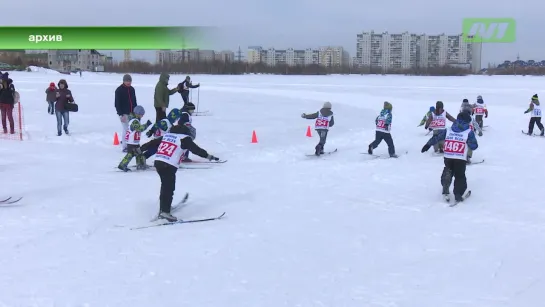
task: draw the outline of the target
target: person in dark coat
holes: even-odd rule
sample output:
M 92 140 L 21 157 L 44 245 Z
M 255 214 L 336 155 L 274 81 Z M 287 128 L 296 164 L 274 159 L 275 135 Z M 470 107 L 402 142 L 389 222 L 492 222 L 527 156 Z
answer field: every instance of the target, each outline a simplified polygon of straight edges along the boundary
M 115 106 L 118 117 L 119 116 L 122 127 L 121 136 L 123 148 L 123 152 L 126 152 L 127 148 L 127 144 L 124 141 L 125 134 L 128 130 L 128 120 L 129 114 L 133 113 L 134 108 L 138 105 L 136 97 L 135 90 L 132 86 L 132 77 L 128 74 L 123 75 L 123 83 L 116 89 L 115 94 Z
M 58 83 L 58 89 L 56 93 L 56 100 L 55 107 L 57 123 L 57 135 L 60 136 L 62 135 L 61 126 L 67 136 L 69 133 L 68 129 L 69 121 L 69 112 L 65 108 L 66 104 L 75 102 L 70 89 L 68 89 L 68 85 L 66 79 L 61 79 Z M 64 124 L 62 123 L 64 119 Z
M 200 82 L 199 84 L 193 85 L 189 76 L 186 76 L 185 80 L 182 82 L 178 84 L 178 91 L 181 95 L 182 98 L 184 102 L 184 107 L 189 101 L 189 96 L 190 90 L 188 89 L 199 88 L 200 86 Z
M 56 94 L 57 88 L 55 83 L 53 82 L 51 82 L 48 88 L 47 87 L 45 91 L 46 95 L 46 100 L 48 103 L 48 114 L 54 115 L 55 107 L 54 105 L 56 100 Z
M 4 133 L 8 133 L 7 125 L 7 121 L 9 121 L 10 127 L 9 134 L 15 134 L 15 125 L 13 115 L 13 110 L 15 102 L 15 88 L 13 84 L 13 81 L 9 78 L 9 74 L 7 72 L 1 75 L 0 92 L 0 106 L 1 120 Z

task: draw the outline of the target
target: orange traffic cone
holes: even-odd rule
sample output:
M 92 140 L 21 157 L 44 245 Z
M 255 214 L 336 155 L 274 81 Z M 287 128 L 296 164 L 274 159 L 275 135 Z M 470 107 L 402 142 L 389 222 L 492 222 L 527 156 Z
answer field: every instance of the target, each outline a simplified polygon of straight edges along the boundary
M 251 143 L 258 143 L 257 136 L 255 130 L 253 130 Z
M 114 135 L 113 145 L 120 145 L 120 144 L 117 132 L 115 132 Z
M 312 127 L 308 126 L 306 134 L 307 137 L 312 137 L 311 128 Z

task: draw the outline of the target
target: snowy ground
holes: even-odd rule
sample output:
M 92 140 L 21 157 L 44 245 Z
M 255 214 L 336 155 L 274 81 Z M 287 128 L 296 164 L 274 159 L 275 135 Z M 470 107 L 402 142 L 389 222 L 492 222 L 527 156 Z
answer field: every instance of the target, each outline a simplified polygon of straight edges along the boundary
M 542 307 L 545 288 L 545 208 L 542 196 L 544 139 L 521 135 L 521 129 L 527 130 L 528 117 L 523 114 L 531 96 L 542 88 L 543 78 L 526 77 L 483 77 L 446 78 L 387 76 L 193 76 L 194 82 L 201 82 L 200 109 L 213 111 L 213 116 L 194 117 L 198 144 L 228 162 L 208 170 L 182 170 L 178 173 L 177 198 L 190 191 L 192 203 L 179 215 L 185 218 L 211 217 L 227 210 L 226 219 L 214 222 L 129 231 L 129 227 L 145 225 L 157 211 L 159 180 L 155 172 L 123 173 L 114 169 L 122 157 L 119 147 L 112 146 L 113 134 L 120 128 L 113 104 L 113 92 L 121 82 L 121 75 L 68 76 L 42 72 L 12 74 L 24 105 L 29 141 L 0 141 L 0 196 L 25 196 L 18 205 L 0 208 L 0 306 L 175 307 L 315 307 L 457 307 Z M 473 99 L 482 94 L 491 112 L 473 159 L 486 159 L 485 163 L 468 167 L 468 178 L 473 197 L 458 207 L 448 208 L 441 200 L 439 179 L 443 159 L 419 152 L 427 139 L 424 129 L 416 126 L 428 108 L 438 100 L 444 101 L 447 110 L 455 116 L 463 98 Z M 44 90 L 50 82 L 66 77 L 81 112 L 71 115 L 70 136 L 57 137 L 55 117 L 47 114 Z M 315 112 L 326 99 L 332 102 L 337 124 L 331 131 L 326 149 L 339 148 L 336 154 L 318 159 L 308 157 L 318 140 L 304 137 L 309 122 L 300 118 L 300 112 Z M 374 137 L 374 120 L 385 100 L 393 103 L 393 137 L 401 158 L 372 160 L 362 154 Z M 153 90 L 158 76 L 132 75 L 139 102 L 149 111 L 145 118 L 154 119 Z M 250 144 L 252 129 L 257 131 L 259 144 Z M 181 105 L 179 94 L 171 97 L 171 107 Z M 183 80 L 184 75 L 171 76 L 171 86 Z M 385 143 L 375 153 L 386 153 Z

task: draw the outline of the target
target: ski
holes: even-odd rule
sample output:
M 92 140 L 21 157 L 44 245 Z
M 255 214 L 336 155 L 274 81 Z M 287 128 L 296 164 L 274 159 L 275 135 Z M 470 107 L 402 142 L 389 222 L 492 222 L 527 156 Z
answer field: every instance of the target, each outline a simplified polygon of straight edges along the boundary
M 533 134 L 529 136 L 541 137 L 545 137 L 545 136 L 544 136 L 537 134 L 533 133 Z M 520 131 L 525 135 L 529 135 L 528 133 L 522 130 Z
M 205 164 L 222 164 L 227 162 L 227 160 L 209 161 L 196 161 L 192 160 L 191 162 L 186 162 L 182 161 L 182 164 L 190 164 L 194 163 Z
M 450 203 L 450 195 L 448 194 L 444 194 L 443 197 L 445 202 Z
M 131 228 L 131 230 L 143 229 L 147 228 L 163 226 L 168 226 L 178 224 L 193 223 L 211 221 L 222 219 L 226 212 L 223 212 L 222 214 L 216 217 L 188 220 L 180 220 L 173 222 L 168 222 L 159 224 L 143 226 L 139 227 Z
M 187 206 L 187 202 L 190 194 L 186 193 L 181 201 L 179 202 L 175 205 L 171 207 L 171 214 L 176 212 L 179 211 Z M 150 220 L 150 222 L 154 222 L 158 220 L 158 213 L 155 217 Z
M 464 201 L 471 196 L 471 190 L 470 190 L 463 196 L 463 200 L 462 201 Z M 449 207 L 453 207 L 458 205 L 461 201 L 455 201 L 453 204 L 449 205 Z
M 212 166 L 208 165 L 187 165 L 190 163 L 185 163 L 186 165 L 180 165 L 179 168 L 180 169 L 209 169 L 213 168 Z
M 306 156 L 311 157 L 319 157 L 325 155 L 329 155 L 337 152 L 338 150 L 339 149 L 335 149 L 333 150 L 328 152 L 324 152 L 324 153 L 319 155 L 313 154 L 306 154 Z
M 375 159 L 383 159 L 398 158 L 402 155 L 404 154 L 404 155 L 408 154 L 408 151 L 407 151 L 402 154 L 398 154 L 395 156 L 391 157 L 388 155 L 382 155 L 370 154 L 366 152 L 361 153 L 361 154 L 368 155 L 374 158 Z
M 24 197 L 17 198 L 19 199 L 12 200 L 12 197 L 10 197 L 0 201 L 0 205 L 13 204 L 19 202 Z
M 471 164 L 470 162 L 469 165 L 477 164 L 480 164 L 485 162 L 484 158 L 483 160 L 478 161 L 474 162 L 472 160 Z

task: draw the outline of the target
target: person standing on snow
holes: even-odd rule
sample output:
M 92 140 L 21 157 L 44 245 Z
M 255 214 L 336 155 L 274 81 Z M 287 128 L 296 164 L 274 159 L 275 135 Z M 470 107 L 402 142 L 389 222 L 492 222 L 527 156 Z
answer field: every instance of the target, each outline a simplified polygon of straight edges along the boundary
M 184 102 L 184 106 L 189 102 L 189 98 L 190 90 L 188 89 L 199 88 L 200 86 L 200 82 L 196 85 L 192 85 L 191 81 L 190 76 L 186 76 L 185 80 L 182 82 L 178 84 L 178 91 L 181 95 L 182 98 Z
M 442 131 L 428 140 L 421 150 L 422 153 L 426 152 L 432 146 L 440 141 L 444 141 L 444 166 L 441 177 L 442 193 L 446 201 L 450 201 L 450 186 L 454 176 L 454 189 L 453 191 L 456 203 L 464 200 L 464 194 L 467 189 L 467 185 L 466 170 L 468 149 L 475 151 L 478 147 L 478 143 L 474 133 L 470 127 L 471 117 L 467 112 L 458 113 L 457 119 L 450 128 Z
M 383 140 L 387 143 L 388 149 L 389 154 L 391 158 L 398 158 L 395 152 L 395 148 L 391 134 L 392 116 L 392 112 L 393 106 L 388 102 L 384 102 L 383 109 L 377 117 L 375 121 L 376 128 L 375 139 L 368 147 L 368 154 L 372 155 L 374 150 Z
M 125 134 L 128 130 L 128 120 L 129 114 L 133 113 L 134 109 L 137 105 L 137 100 L 135 90 L 132 86 L 132 77 L 128 74 L 123 75 L 123 82 L 115 91 L 115 105 L 116 111 L 121 123 L 122 131 L 120 135 L 122 140 L 123 152 L 127 152 L 127 144 L 125 140 Z
M 47 87 L 45 91 L 46 95 L 46 100 L 48 103 L 48 114 L 54 115 L 55 107 L 54 105 L 56 100 L 56 94 L 57 88 L 54 82 L 51 82 L 48 88 Z
M 6 135 L 8 132 L 7 125 L 7 121 L 9 121 L 10 129 L 10 134 L 15 134 L 15 125 L 13 115 L 14 104 L 16 103 L 15 96 L 16 92 L 13 84 L 13 80 L 9 78 L 9 74 L 7 72 L 1 75 L 0 86 L 0 112 L 3 131 Z
M 477 100 L 476 104 L 473 105 L 473 113 L 475 116 L 476 121 L 481 129 L 482 129 L 484 124 L 483 119 L 483 115 L 485 119 L 486 118 L 488 117 L 488 112 L 487 107 L 482 98 L 483 97 L 479 95 L 478 97 L 477 95 Z
M 537 125 L 540 130 L 541 131 L 540 136 L 544 136 L 545 134 L 544 126 L 541 122 L 541 118 L 542 116 L 540 103 L 537 94 L 534 94 L 531 99 L 531 101 L 529 107 L 524 113 L 524 114 L 531 113 L 531 117 L 529 123 L 529 128 L 527 134 L 529 135 L 533 135 L 534 124 Z
M 145 114 L 145 109 L 141 106 L 136 106 L 133 111 L 129 116 L 128 129 L 124 139 L 127 144 L 127 153 L 118 166 L 118 170 L 119 169 L 125 172 L 131 171 L 128 167 L 128 165 L 135 156 L 136 158 L 137 170 L 143 170 L 147 169 L 146 161 L 140 146 L 141 134 L 144 131 L 150 126 L 152 125 L 151 121 L 149 120 L 144 124 L 141 123 L 142 118 Z
M 65 105 L 69 103 L 73 103 L 74 101 L 71 90 L 68 89 L 68 85 L 66 79 L 61 79 L 58 83 L 58 89 L 56 93 L 56 99 L 55 108 L 57 123 L 57 135 L 60 136 L 62 135 L 61 128 L 63 128 L 66 135 L 70 134 L 69 133 L 68 129 L 69 121 L 69 111 L 65 110 Z M 64 124 L 62 123 L 64 119 Z
M 428 128 L 433 130 L 433 136 L 438 135 L 442 131 L 446 129 L 446 121 L 448 120 L 454 122 L 455 120 L 449 113 L 444 110 L 444 105 L 442 101 L 437 101 L 436 104 L 435 111 L 433 112 L 431 117 L 429 117 L 424 128 L 428 129 Z M 434 145 L 434 149 L 435 153 L 443 153 L 443 142 L 441 141 Z
M 314 113 L 310 114 L 302 113 L 301 117 L 305 119 L 315 119 L 315 129 L 319 137 L 319 143 L 315 147 L 315 155 L 318 156 L 324 154 L 324 148 L 327 138 L 329 128 L 333 127 L 335 123 L 333 114 L 332 110 L 332 104 L 329 102 L 325 102 L 320 110 Z
M 154 105 L 156 112 L 156 118 L 155 122 L 158 122 L 166 118 L 166 110 L 169 106 L 169 102 L 170 96 L 179 91 L 178 87 L 171 89 L 168 88 L 169 78 L 170 80 L 170 75 L 166 73 L 161 73 L 159 80 L 156 85 L 154 93 Z

